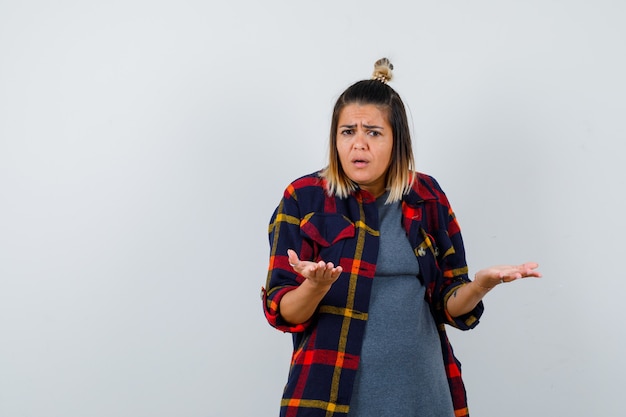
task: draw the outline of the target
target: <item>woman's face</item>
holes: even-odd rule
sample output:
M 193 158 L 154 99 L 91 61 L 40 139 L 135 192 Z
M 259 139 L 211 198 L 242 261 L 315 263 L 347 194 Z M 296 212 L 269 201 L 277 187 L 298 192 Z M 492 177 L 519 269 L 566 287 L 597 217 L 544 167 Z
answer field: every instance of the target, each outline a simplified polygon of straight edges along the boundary
M 380 110 L 377 106 L 369 104 L 365 105 L 351 104 L 344 107 L 339 115 L 337 133 L 337 149 L 340 162 L 345 174 L 361 188 L 377 197 L 383 194 L 385 190 L 385 177 L 390 164 L 393 146 L 393 134 L 391 126 L 388 122 L 386 112 Z

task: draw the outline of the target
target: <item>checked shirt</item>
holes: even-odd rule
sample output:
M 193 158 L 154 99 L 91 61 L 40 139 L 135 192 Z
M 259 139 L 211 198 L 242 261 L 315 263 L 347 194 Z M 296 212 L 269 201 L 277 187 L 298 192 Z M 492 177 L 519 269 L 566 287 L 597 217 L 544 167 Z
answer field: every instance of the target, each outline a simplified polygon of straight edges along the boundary
M 347 198 L 328 196 L 324 180 L 315 172 L 296 180 L 287 187 L 269 225 L 270 257 L 266 286 L 262 290 L 265 316 L 271 325 L 282 331 L 292 333 L 294 347 L 289 375 L 281 403 L 280 417 L 347 417 L 367 319 L 370 294 L 375 273 L 379 242 L 378 210 L 373 196 L 364 190 L 357 190 Z M 446 301 L 458 287 L 469 282 L 463 244 L 457 220 L 444 193 L 433 177 L 419 173 L 411 191 L 402 200 L 403 225 L 420 266 L 419 278 L 426 287 L 426 298 L 438 328 L 444 362 L 456 417 L 468 416 L 467 402 L 459 363 L 455 357 L 445 331 L 445 324 L 464 330 L 475 327 L 483 310 L 482 301 L 472 312 L 456 318 L 450 317 L 444 309 Z M 323 261 L 342 266 L 343 272 L 320 303 L 316 313 L 308 322 L 296 325 L 289 324 L 280 315 L 279 306 L 281 298 L 305 280 L 289 266 L 287 249 L 294 249 L 302 260 Z

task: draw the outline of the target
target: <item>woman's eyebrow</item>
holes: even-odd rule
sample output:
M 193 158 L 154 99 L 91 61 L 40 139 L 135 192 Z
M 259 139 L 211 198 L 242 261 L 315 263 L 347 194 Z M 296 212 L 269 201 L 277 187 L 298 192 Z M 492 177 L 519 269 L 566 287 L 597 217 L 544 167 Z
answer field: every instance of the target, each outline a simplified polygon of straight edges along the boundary
M 365 125 L 364 123 L 363 127 L 367 129 L 379 129 L 383 130 L 384 128 L 385 127 L 374 125 Z M 338 127 L 343 128 L 353 129 L 357 127 L 357 124 L 353 124 L 349 125 L 341 125 Z

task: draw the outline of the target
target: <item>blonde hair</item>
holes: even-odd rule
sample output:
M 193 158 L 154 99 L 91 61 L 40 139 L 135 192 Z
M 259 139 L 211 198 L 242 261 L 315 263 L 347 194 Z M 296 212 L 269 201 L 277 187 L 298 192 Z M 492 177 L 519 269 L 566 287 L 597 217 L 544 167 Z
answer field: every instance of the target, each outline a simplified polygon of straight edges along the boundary
M 328 166 L 319 173 L 326 181 L 328 194 L 345 198 L 358 189 L 358 185 L 346 175 L 340 163 L 337 148 L 337 135 L 338 121 L 342 110 L 348 105 L 353 104 L 366 105 L 370 104 L 376 106 L 386 113 L 388 121 L 393 130 L 393 147 L 390 164 L 386 174 L 386 188 L 389 192 L 386 204 L 399 201 L 409 192 L 415 179 L 415 167 L 409 126 L 405 108 L 401 99 L 397 92 L 386 83 L 392 79 L 393 66 L 387 58 L 383 58 L 375 62 L 372 79 L 359 81 L 346 89 L 340 96 L 335 104 L 331 121 Z
M 393 72 L 393 64 L 386 58 L 380 58 L 374 65 L 374 71 L 371 78 L 387 84 L 393 77 L 392 70 Z

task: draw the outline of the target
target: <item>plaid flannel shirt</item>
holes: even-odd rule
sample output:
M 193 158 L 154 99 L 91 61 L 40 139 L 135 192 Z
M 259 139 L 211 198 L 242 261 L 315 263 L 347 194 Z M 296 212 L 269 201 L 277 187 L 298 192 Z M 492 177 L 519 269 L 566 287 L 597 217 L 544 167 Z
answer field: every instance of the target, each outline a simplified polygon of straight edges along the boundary
M 292 333 L 294 348 L 289 375 L 281 403 L 280 417 L 334 417 L 347 416 L 355 377 L 358 366 L 378 252 L 379 236 L 378 210 L 372 195 L 363 190 L 357 190 L 347 198 L 329 197 L 324 180 L 316 173 L 299 178 L 287 187 L 269 225 L 270 259 L 266 286 L 262 291 L 265 316 L 271 325 L 282 331 Z M 461 368 L 447 337 L 444 324 L 465 330 L 475 327 L 483 310 L 482 302 L 470 313 L 454 318 L 447 314 L 444 305 L 456 288 L 469 282 L 463 244 L 458 223 L 444 193 L 433 177 L 419 173 L 410 193 L 404 196 L 402 203 L 403 224 L 420 266 L 420 278 L 427 289 L 425 296 L 437 325 L 443 357 L 456 417 L 468 416 L 466 394 L 461 375 Z M 314 316 L 306 323 L 292 325 L 281 317 L 279 307 L 281 298 L 305 280 L 289 266 L 287 249 L 295 249 L 300 259 L 316 261 L 322 260 L 342 266 L 343 272 L 320 303 Z

